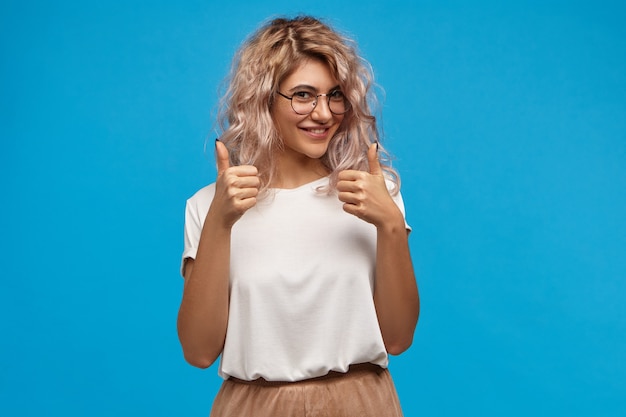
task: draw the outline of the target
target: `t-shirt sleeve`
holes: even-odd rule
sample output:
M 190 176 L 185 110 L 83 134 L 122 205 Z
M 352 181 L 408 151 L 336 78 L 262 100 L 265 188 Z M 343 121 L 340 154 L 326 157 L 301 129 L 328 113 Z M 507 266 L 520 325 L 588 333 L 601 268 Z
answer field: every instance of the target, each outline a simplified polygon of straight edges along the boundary
M 406 213 L 403 199 L 400 190 L 396 193 L 395 194 L 391 193 L 391 192 L 395 185 L 389 180 L 387 180 L 387 187 L 391 194 L 394 201 L 399 208 L 405 220 L 405 225 L 406 229 L 410 232 L 412 229 L 410 225 L 408 223 L 406 219 Z
M 180 269 L 181 275 L 184 275 L 184 268 L 186 259 L 190 258 L 195 259 L 202 229 L 202 223 L 196 201 L 190 199 L 186 201 L 184 231 L 184 246 Z
M 403 215 L 405 220 L 405 225 L 406 229 L 410 232 L 412 230 L 411 226 L 408 223 L 406 219 L 406 213 L 404 204 L 402 196 L 400 192 L 398 192 L 393 198 Z
M 190 258 L 195 260 L 202 230 L 207 213 L 215 192 L 214 183 L 201 189 L 187 200 L 185 210 L 184 233 L 184 246 L 180 269 L 181 275 L 184 275 L 185 260 Z

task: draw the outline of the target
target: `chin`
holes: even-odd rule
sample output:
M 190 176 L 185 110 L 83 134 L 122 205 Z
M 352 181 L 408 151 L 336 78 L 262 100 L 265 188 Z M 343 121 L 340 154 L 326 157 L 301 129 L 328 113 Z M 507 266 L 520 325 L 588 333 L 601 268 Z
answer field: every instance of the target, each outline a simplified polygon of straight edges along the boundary
M 308 151 L 305 155 L 312 159 L 319 159 L 326 155 L 328 148 L 326 145 L 323 149 L 316 150 L 309 152 Z

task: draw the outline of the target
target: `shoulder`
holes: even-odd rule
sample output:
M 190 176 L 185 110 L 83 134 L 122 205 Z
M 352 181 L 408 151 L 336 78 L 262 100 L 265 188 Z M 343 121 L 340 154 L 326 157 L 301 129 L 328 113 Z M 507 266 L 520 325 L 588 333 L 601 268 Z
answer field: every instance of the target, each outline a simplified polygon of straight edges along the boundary
M 196 209 L 209 206 L 215 194 L 215 183 L 212 183 L 203 187 L 194 193 L 187 201 L 187 206 L 190 207 L 196 208 Z
M 393 178 L 386 175 L 385 177 L 386 185 L 390 195 L 402 212 L 405 216 L 405 207 L 404 202 L 400 188 L 399 178 Z
M 215 192 L 215 183 L 211 183 L 211 184 L 205 186 L 196 191 L 188 200 L 189 201 L 201 201 L 206 199 L 210 199 L 214 196 Z
M 387 188 L 390 193 L 393 192 L 398 189 L 397 183 L 395 182 L 393 178 L 392 178 L 387 175 L 385 175 L 385 181 Z

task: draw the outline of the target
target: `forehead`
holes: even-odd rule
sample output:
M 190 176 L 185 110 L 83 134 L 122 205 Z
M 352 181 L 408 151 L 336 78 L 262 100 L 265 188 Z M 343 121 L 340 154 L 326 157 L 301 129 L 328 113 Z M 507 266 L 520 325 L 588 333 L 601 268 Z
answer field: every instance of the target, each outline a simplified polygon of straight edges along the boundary
M 323 61 L 315 59 L 306 59 L 281 82 L 281 88 L 291 89 L 300 86 L 310 86 L 317 90 L 322 91 L 328 90 L 337 86 L 338 82 L 331 72 L 329 66 Z

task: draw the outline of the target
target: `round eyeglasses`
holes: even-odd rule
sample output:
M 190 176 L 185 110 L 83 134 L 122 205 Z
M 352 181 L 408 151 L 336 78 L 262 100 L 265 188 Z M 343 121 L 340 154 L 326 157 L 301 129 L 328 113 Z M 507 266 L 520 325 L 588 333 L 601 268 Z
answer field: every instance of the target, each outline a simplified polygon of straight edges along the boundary
M 296 92 L 290 97 L 278 91 L 279 95 L 291 101 L 291 105 L 294 112 L 300 115 L 307 115 L 313 112 L 317 105 L 319 97 L 325 97 L 327 98 L 329 110 L 336 115 L 341 115 L 346 113 L 350 108 L 350 104 L 341 90 L 335 90 L 325 94 L 316 94 L 306 91 L 300 91 Z

